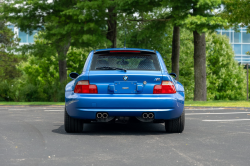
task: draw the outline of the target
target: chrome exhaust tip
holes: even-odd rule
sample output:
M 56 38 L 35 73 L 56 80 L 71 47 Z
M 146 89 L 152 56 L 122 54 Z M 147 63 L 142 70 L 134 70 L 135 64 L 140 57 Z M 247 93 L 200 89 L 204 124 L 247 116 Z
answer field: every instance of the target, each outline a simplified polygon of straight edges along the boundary
M 149 113 L 148 116 L 148 118 L 152 119 L 153 117 L 154 119 L 154 114 L 153 113 Z
M 104 119 L 108 118 L 108 113 L 103 113 L 102 116 Z
M 103 114 L 101 113 L 97 113 L 96 117 L 100 119 L 101 118 L 103 118 Z
M 148 114 L 147 113 L 143 113 L 142 116 L 144 118 L 148 118 Z

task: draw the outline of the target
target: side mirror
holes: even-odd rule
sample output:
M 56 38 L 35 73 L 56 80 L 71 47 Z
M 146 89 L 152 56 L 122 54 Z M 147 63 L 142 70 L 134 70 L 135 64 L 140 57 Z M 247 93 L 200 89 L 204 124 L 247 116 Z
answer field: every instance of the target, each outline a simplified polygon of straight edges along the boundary
M 175 78 L 178 76 L 174 73 L 169 73 L 169 75 L 173 76 Z
M 74 79 L 78 77 L 80 75 L 77 73 L 73 72 L 69 74 L 69 77 L 72 79 Z

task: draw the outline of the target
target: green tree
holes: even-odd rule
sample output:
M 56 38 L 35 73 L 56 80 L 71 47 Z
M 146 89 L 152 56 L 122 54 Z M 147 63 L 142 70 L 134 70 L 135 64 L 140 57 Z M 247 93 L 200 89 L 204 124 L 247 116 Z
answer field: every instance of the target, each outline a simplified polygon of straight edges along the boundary
M 206 54 L 207 76 L 207 100 L 241 100 L 245 99 L 246 93 L 245 89 L 246 87 L 245 70 L 244 72 L 243 66 L 239 65 L 237 61 L 234 58 L 234 52 L 226 36 L 220 35 L 214 33 L 208 32 L 206 36 Z M 185 89 L 185 100 L 192 100 L 194 96 L 193 89 L 194 91 L 194 65 L 192 55 L 194 51 L 193 47 L 194 45 L 192 41 L 193 39 L 192 34 L 189 30 L 182 29 L 181 34 L 181 38 L 180 61 L 180 82 L 184 85 Z
M 144 2 L 138 1 L 123 1 L 120 6 L 128 6 L 132 4 L 133 6 L 130 11 L 130 12 L 125 11 L 129 14 L 132 10 L 134 13 L 136 12 L 141 14 L 136 17 L 135 15 L 133 19 L 128 19 L 131 21 L 135 21 L 142 22 L 142 24 L 144 24 L 148 22 L 153 22 L 153 24 L 160 24 L 156 26 L 159 27 L 159 25 L 164 26 L 170 26 L 169 22 L 170 23 L 174 25 L 173 27 L 172 44 L 170 47 L 172 48 L 172 53 L 171 57 L 172 65 L 172 72 L 176 73 L 177 75 L 176 80 L 178 80 L 179 76 L 179 65 L 180 45 L 180 27 L 175 24 L 174 16 L 172 16 L 176 14 L 180 15 L 181 11 L 176 9 L 176 7 L 172 7 L 171 1 L 164 1 L 160 0 L 160 1 L 149 0 L 147 1 L 142 1 Z M 153 13 L 151 18 L 149 17 L 144 17 L 145 14 L 146 16 L 148 12 Z M 157 32 L 153 35 L 157 36 L 161 31 L 160 32 L 154 31 Z M 160 28 L 164 30 L 164 27 Z M 168 24 L 165 23 L 168 22 Z M 163 35 L 165 34 L 160 34 Z
M 15 47 L 18 45 L 19 39 L 14 37 L 14 34 L 11 29 L 10 29 L 6 26 L 5 21 L 0 21 L 0 81 L 12 79 L 16 77 L 17 74 L 18 76 L 18 72 L 15 67 L 15 66 L 19 61 L 20 57 L 19 59 L 18 56 L 13 54 L 13 53 L 11 50 L 11 48 Z
M 0 97 L 3 94 L 10 98 L 2 98 L 2 100 L 13 101 L 64 101 L 64 88 L 59 88 L 63 86 L 62 85 L 59 80 L 59 68 L 57 59 L 58 55 L 56 50 L 50 47 L 47 41 L 40 37 L 41 31 L 35 38 L 35 42 L 36 48 L 29 52 L 25 54 L 26 59 L 16 64 L 18 71 L 21 71 L 21 76 L 15 79 L 11 82 L 3 83 L 0 82 L 0 92 L 5 91 L 4 93 L 0 93 Z M 67 53 L 67 75 L 72 72 L 81 73 L 87 56 L 92 48 L 84 49 L 79 49 L 71 47 Z M 39 52 L 45 51 L 44 56 L 40 56 Z M 67 81 L 72 81 L 68 76 Z
M 206 36 L 206 55 L 207 77 L 206 79 L 207 83 L 207 100 L 239 100 L 244 99 L 245 89 L 245 73 L 242 67 L 238 65 L 234 58 L 234 52 L 226 37 L 209 31 Z M 127 46 L 132 47 L 149 48 L 158 50 L 163 57 L 168 70 L 171 69 L 171 60 L 172 48 L 171 50 L 173 32 L 172 29 L 173 27 L 171 23 L 162 22 L 168 25 L 159 25 L 159 22 L 155 21 L 143 22 L 139 22 L 123 21 L 118 28 L 120 33 L 119 32 L 118 45 L 122 46 L 124 37 L 123 27 L 126 26 L 127 30 Z M 193 100 L 194 96 L 194 57 L 193 59 L 194 50 L 193 35 L 191 31 L 183 28 L 180 31 L 180 62 L 179 60 L 180 68 L 180 74 L 179 81 L 185 86 L 185 100 Z M 154 14 L 150 15 L 145 14 L 144 18 L 148 20 L 153 19 Z M 124 18 L 124 20 L 128 20 L 128 18 Z M 138 28 L 134 28 L 136 25 Z
M 169 9 L 170 13 L 166 12 L 163 14 L 156 16 L 152 19 L 146 19 L 142 17 L 132 21 L 141 21 L 145 22 L 150 21 L 169 21 L 173 23 L 174 27 L 173 31 L 172 50 L 172 70 L 178 74 L 179 52 L 179 26 L 185 27 L 193 32 L 194 48 L 194 63 L 195 75 L 194 73 L 195 81 L 194 96 L 194 100 L 207 100 L 206 77 L 206 46 L 205 33 L 209 30 L 213 30 L 221 26 L 227 22 L 213 12 L 215 9 L 219 9 L 221 4 L 221 0 L 205 0 L 207 1 L 199 0 L 186 0 L 176 1 L 162 0 L 162 7 Z M 140 8 L 148 5 L 139 5 L 139 10 Z
M 14 34 L 11 29 L 9 29 L 6 25 L 4 20 L 0 21 L 0 100 L 4 100 L 6 101 L 11 100 L 9 93 L 12 87 L 13 83 L 16 79 L 21 76 L 21 72 L 16 68 L 17 64 L 23 59 L 21 56 L 14 54 L 11 50 L 11 48 L 18 46 L 19 40 L 18 38 L 15 38 Z
M 213 12 L 215 9 L 219 9 L 221 4 L 221 0 L 179 0 L 171 1 L 171 6 L 175 9 L 174 12 L 178 12 L 178 9 L 180 14 L 174 14 L 175 25 L 181 25 L 185 27 L 193 32 L 194 48 L 194 71 L 195 71 L 194 75 L 195 81 L 194 96 L 194 100 L 199 100 L 206 101 L 207 99 L 206 71 L 206 46 L 205 33 L 209 30 L 213 30 L 225 24 L 225 21 Z M 165 1 L 168 3 L 170 1 Z
M 227 37 L 223 35 L 219 35 L 215 33 L 211 33 L 206 37 L 207 45 L 207 64 L 208 68 L 207 73 L 207 78 L 208 100 L 241 100 L 245 99 L 246 93 L 246 71 L 244 70 L 242 65 L 238 65 L 238 62 L 234 58 L 234 52 L 231 46 Z
M 239 23 L 243 28 L 243 26 L 247 26 L 248 28 L 248 32 L 250 32 L 250 9 L 250 5 L 249 0 L 223 0 L 223 9 L 221 15 L 223 18 L 228 20 L 227 28 L 230 27 L 234 27 L 237 31 Z
M 29 55 L 27 61 L 20 62 L 18 66 L 18 69 L 23 72 L 22 77 L 15 83 L 17 88 L 15 90 L 17 92 L 17 95 L 13 93 L 11 97 L 17 101 L 64 101 L 64 89 L 58 87 L 61 87 L 61 83 L 59 81 L 59 71 L 57 59 L 57 52 L 51 52 L 46 56 L 41 57 Z M 87 56 L 90 50 L 86 49 L 88 50 L 78 49 L 70 47 L 67 56 L 67 75 L 72 72 L 81 73 Z M 67 81 L 72 81 L 68 76 Z
M 3 6 L 3 11 L 1 17 L 14 24 L 19 27 L 21 31 L 32 33 L 32 31 L 37 30 L 42 31 L 41 37 L 48 41 L 48 45 L 56 51 L 58 56 L 57 58 L 59 69 L 59 77 L 61 84 L 67 80 L 67 64 L 66 57 L 69 47 L 72 46 L 80 48 L 90 46 L 94 43 L 99 43 L 106 39 L 102 32 L 103 22 L 105 20 L 99 20 L 98 16 L 102 14 L 103 8 L 101 3 L 96 4 L 92 1 L 91 5 L 89 1 L 87 1 L 83 4 L 80 1 L 56 0 L 52 1 L 52 2 L 36 0 L 28 1 L 30 0 L 17 0 L 19 1 L 6 0 Z M 81 10 L 77 10 L 79 5 L 83 5 Z M 44 51 L 40 52 L 40 54 L 43 55 Z M 34 45 L 32 48 L 36 49 Z

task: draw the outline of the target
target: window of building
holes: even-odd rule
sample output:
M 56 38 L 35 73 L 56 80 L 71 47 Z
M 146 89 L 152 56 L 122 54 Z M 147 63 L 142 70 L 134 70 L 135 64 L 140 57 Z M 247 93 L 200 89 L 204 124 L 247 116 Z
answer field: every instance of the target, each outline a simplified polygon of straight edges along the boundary
M 234 57 L 240 59 L 242 57 L 240 56 L 236 56 Z
M 18 36 L 21 40 L 20 43 L 34 43 L 34 35 L 38 32 L 35 31 L 30 35 L 24 32 L 20 31 L 20 30 L 19 28 L 19 32 Z
M 250 57 L 244 56 L 246 57 L 242 57 L 242 61 L 249 62 L 250 61 Z
M 234 36 L 233 32 L 230 32 L 231 36 L 230 41 L 230 43 L 233 43 L 233 34 Z
M 34 32 L 30 35 L 28 35 L 28 43 L 34 43 L 34 35 L 37 33 Z
M 234 50 L 235 54 L 241 54 L 241 44 L 234 44 Z
M 238 26 L 238 32 L 235 32 L 234 29 L 224 30 L 226 29 L 218 29 L 216 30 L 218 34 L 226 35 L 229 39 L 230 44 L 231 44 L 233 49 L 235 53 L 235 60 L 243 64 L 250 63 L 250 56 L 246 54 L 246 52 L 250 52 L 250 33 L 246 33 L 247 27 L 242 27 Z
M 27 43 L 27 34 L 26 33 L 19 30 L 19 32 L 18 36 L 21 40 L 20 39 L 20 43 Z
M 250 44 L 242 44 L 242 54 L 245 55 L 246 55 L 246 52 L 250 52 Z
M 234 43 L 241 43 L 241 33 L 234 32 Z
M 242 32 L 242 43 L 250 43 L 250 33 L 244 32 Z

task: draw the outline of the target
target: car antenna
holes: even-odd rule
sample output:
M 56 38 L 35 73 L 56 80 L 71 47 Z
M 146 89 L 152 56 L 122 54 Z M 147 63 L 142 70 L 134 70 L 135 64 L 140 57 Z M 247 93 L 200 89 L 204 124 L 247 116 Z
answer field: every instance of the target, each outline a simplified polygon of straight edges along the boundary
M 124 44 L 124 48 L 126 48 L 126 27 L 125 29 L 125 39 Z

